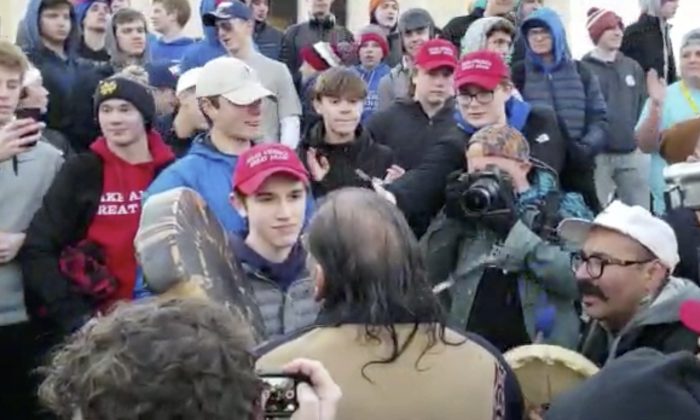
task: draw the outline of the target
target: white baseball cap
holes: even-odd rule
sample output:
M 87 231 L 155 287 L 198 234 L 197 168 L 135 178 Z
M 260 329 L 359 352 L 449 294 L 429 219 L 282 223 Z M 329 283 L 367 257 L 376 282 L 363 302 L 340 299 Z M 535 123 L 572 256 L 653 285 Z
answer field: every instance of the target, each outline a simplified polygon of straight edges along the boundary
M 196 97 L 222 96 L 236 105 L 245 106 L 264 98 L 275 95 L 263 86 L 255 70 L 237 58 L 229 57 L 220 57 L 210 61 L 203 66 L 197 79 L 196 92 Z
M 196 86 L 200 74 L 203 68 L 200 67 L 190 69 L 181 75 L 178 79 L 176 90 L 176 95 L 179 96 L 185 91 Z
M 601 227 L 616 231 L 633 239 L 647 248 L 672 272 L 680 260 L 676 235 L 670 225 L 661 219 L 654 216 L 647 210 L 640 206 L 629 206 L 618 200 L 612 203 L 591 222 L 583 219 L 567 219 L 561 222 L 558 228 L 560 237 L 566 241 L 579 246 L 583 244 L 592 228 Z

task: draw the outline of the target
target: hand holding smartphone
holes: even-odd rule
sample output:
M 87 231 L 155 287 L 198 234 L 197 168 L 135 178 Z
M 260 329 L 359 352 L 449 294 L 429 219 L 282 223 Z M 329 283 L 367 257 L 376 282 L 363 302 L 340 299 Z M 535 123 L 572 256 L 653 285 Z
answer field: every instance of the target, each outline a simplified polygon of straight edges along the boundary
M 287 374 L 281 373 L 259 373 L 258 375 L 263 384 L 262 400 L 264 401 L 264 415 L 265 419 L 281 418 L 291 418 L 294 413 L 299 409 L 299 403 L 297 393 L 297 386 L 302 382 L 308 382 L 308 378 L 295 374 Z
M 22 137 L 30 137 L 39 135 L 41 131 L 41 126 L 39 125 L 42 113 L 40 109 L 35 108 L 18 109 L 15 114 L 18 120 L 29 119 L 33 120 L 36 124 L 36 129 L 23 135 Z M 38 138 L 28 143 L 24 143 L 23 147 L 28 148 L 33 147 L 38 143 Z

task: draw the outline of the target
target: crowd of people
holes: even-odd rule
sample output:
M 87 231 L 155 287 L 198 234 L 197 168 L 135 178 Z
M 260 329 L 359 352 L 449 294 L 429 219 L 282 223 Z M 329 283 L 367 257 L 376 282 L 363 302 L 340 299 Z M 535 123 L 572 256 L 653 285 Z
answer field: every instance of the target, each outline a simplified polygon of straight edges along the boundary
M 680 0 L 640 0 L 640 18 L 628 27 L 612 9 L 592 8 L 584 18 L 594 48 L 579 60 L 572 57 L 563 18 L 543 0 L 482 0 L 440 29 L 427 8 L 402 9 L 401 0 L 370 0 L 366 26 L 353 34 L 330 13 L 333 0 L 308 0 L 309 17 L 287 28 L 275 28 L 268 20 L 272 0 L 202 0 L 198 14 L 187 0 L 153 0 L 149 17 L 122 0 L 29 0 L 14 43 L 0 41 L 0 399 L 1 418 L 110 420 L 163 419 L 262 419 L 268 417 L 258 372 L 276 372 L 305 379 L 297 386 L 294 420 L 410 419 L 700 419 L 700 185 L 690 184 L 679 205 L 668 193 L 666 171 L 679 165 L 700 178 L 700 28 L 685 35 L 677 58 L 668 33 Z M 253 311 L 206 293 L 208 278 L 190 279 L 195 289 L 148 284 L 162 264 L 141 258 L 134 241 L 146 222 L 142 215 L 163 196 L 183 188 L 199 196 L 243 278 L 230 278 L 240 294 L 252 296 Z M 535 405 L 506 354 L 532 344 L 573 350 L 601 371 L 543 405 Z M 205 36 L 191 39 L 183 30 L 191 19 L 201 20 Z

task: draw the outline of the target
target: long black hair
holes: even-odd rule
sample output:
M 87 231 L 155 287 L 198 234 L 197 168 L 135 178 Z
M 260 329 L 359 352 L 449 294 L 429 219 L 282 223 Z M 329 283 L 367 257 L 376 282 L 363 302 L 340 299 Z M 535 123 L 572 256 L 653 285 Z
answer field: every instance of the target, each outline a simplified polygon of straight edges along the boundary
M 372 364 L 388 364 L 397 360 L 407 348 L 421 329 L 428 336 L 428 343 L 421 356 L 437 344 L 438 340 L 448 344 L 445 340 L 446 317 L 438 298 L 434 295 L 428 279 L 423 256 L 416 239 L 402 213 L 394 206 L 372 191 L 366 189 L 348 188 L 331 193 L 321 205 L 311 223 L 308 233 L 308 246 L 311 257 L 322 267 L 325 277 L 322 312 L 333 314 L 340 322 L 364 323 L 365 338 L 380 344 L 388 333 L 392 347 L 391 356 L 370 362 L 363 367 L 363 375 L 367 380 L 364 369 Z M 400 343 L 395 324 L 413 324 L 412 330 L 406 339 Z

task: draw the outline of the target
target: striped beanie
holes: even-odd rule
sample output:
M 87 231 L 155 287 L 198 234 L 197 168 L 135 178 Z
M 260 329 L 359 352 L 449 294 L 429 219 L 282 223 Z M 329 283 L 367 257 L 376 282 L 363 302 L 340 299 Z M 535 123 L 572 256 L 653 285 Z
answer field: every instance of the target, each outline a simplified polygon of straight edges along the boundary
M 624 30 L 624 25 L 621 17 L 611 10 L 607 9 L 601 9 L 593 7 L 588 12 L 587 28 L 590 36 L 594 44 L 597 44 L 600 38 L 605 31 L 618 27 Z

